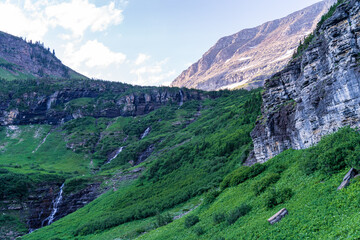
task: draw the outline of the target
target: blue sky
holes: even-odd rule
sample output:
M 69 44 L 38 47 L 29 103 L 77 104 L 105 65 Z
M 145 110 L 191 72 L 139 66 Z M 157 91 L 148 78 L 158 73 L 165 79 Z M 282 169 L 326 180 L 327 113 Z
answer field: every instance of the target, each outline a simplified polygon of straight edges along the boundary
M 182 0 L 69 0 L 62 1 L 56 0 L 0 0 L 0 30 L 35 41 L 39 40 L 52 49 L 56 50 L 56 55 L 66 64 L 72 68 L 90 77 L 141 85 L 167 85 L 191 64 L 195 62 L 221 37 L 233 34 L 245 28 L 255 27 L 267 21 L 277 19 L 315 3 L 320 0 Z

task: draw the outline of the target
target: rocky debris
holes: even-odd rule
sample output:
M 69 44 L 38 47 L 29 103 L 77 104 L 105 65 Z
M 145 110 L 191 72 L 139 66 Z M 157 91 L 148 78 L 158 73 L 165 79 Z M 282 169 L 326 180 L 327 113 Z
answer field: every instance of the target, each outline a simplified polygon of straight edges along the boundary
M 186 211 L 185 211 L 182 213 L 173 217 L 173 220 L 176 220 L 181 218 L 187 215 L 196 209 L 200 206 L 202 202 L 192 208 Z
M 360 67 L 360 2 L 355 0 L 351 0 L 339 5 L 333 16 L 326 20 L 319 29 L 313 41 L 301 56 L 291 61 L 287 67 L 265 82 L 265 89 L 263 95 L 262 117 L 258 119 L 256 126 L 251 134 L 254 144 L 254 150 L 255 162 L 264 162 L 287 149 L 305 149 L 319 142 L 323 136 L 335 132 L 343 126 L 360 127 L 360 121 Z
M 172 86 L 202 89 L 203 90 L 217 90 L 225 88 L 235 88 L 239 87 L 252 88 L 262 86 L 264 81 L 274 73 L 285 67 L 301 40 L 309 33 L 315 29 L 317 22 L 335 0 L 321 2 L 294 13 L 284 18 L 268 22 L 255 28 L 243 30 L 233 35 L 222 38 L 209 50 L 204 54 L 200 60 L 191 66 L 173 81 Z
M 287 215 L 288 215 L 288 212 L 286 208 L 284 208 L 282 209 L 270 218 L 269 217 L 268 222 L 272 225 L 278 222 Z
M 117 191 L 118 185 L 125 181 L 129 181 L 137 179 L 142 173 L 145 169 L 145 167 L 139 167 L 137 168 L 127 172 L 125 171 L 121 171 L 113 175 L 110 179 L 105 182 L 105 186 L 109 187 L 104 190 L 106 191 L 112 188 L 115 191 Z
M 354 178 L 357 175 L 358 171 L 356 169 L 352 168 L 351 168 L 348 173 L 347 173 L 343 179 L 343 181 L 337 189 L 338 190 L 340 190 L 347 187 L 350 183 L 350 180 Z

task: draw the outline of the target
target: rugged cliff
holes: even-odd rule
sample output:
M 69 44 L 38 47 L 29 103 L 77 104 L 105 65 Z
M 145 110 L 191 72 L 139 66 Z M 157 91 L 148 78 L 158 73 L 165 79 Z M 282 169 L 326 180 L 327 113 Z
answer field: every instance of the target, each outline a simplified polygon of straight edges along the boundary
M 193 99 L 200 100 L 208 97 L 211 95 L 200 91 L 183 89 L 146 87 L 134 87 L 129 85 L 102 81 L 84 80 L 75 80 L 71 81 L 67 80 L 60 81 L 56 80 L 29 80 L 27 81 L 21 81 L 1 82 L 3 87 L 0 91 L 0 125 L 48 124 L 56 125 L 67 121 L 85 116 L 101 117 L 136 116 L 146 114 L 170 102 L 181 105 L 186 101 Z
M 233 35 L 222 38 L 211 49 L 206 52 L 200 60 L 192 65 L 173 81 L 172 86 L 194 88 L 205 90 L 215 90 L 223 88 L 232 88 L 243 87 L 250 88 L 262 86 L 265 79 L 266 79 L 276 72 L 281 70 L 286 65 L 300 41 L 308 34 L 313 31 L 319 19 L 328 9 L 335 0 L 328 0 L 316 4 L 302 10 L 294 13 L 284 18 L 268 22 L 260 26 L 250 29 L 243 30 Z
M 309 46 L 296 59 L 292 60 L 284 70 L 276 74 L 270 79 L 266 81 L 263 96 L 262 117 L 258 119 L 256 126 L 252 134 L 255 158 L 248 158 L 248 164 L 255 162 L 263 162 L 289 148 L 302 149 L 309 147 L 320 141 L 322 136 L 335 132 L 340 128 L 347 125 L 354 127 L 360 127 L 360 37 L 360 2 L 355 0 L 347 0 L 340 4 L 332 16 L 319 25 Z

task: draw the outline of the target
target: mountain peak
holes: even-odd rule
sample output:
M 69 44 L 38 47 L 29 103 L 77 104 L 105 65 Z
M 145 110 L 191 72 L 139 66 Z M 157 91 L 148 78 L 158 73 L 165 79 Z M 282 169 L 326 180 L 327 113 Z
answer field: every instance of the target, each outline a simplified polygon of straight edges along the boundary
M 221 38 L 215 45 L 204 54 L 200 60 L 192 65 L 173 81 L 172 86 L 194 88 L 205 90 L 217 90 L 227 88 L 252 88 L 262 86 L 265 79 L 269 78 L 274 73 L 281 70 L 288 62 L 301 40 L 314 30 L 318 21 L 321 17 L 335 1 L 333 0 L 327 0 L 313 5 L 304 9 L 291 14 L 286 17 L 272 21 L 267 22 L 257 27 L 243 30 L 232 35 Z

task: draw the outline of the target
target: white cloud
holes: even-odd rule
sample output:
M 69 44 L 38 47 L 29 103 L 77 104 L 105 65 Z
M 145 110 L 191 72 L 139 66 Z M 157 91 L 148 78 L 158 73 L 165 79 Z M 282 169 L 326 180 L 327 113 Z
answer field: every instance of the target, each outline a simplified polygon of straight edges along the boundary
M 59 28 L 64 31 L 70 31 L 71 38 L 81 38 L 87 31 L 96 32 L 101 32 L 106 30 L 111 26 L 115 26 L 119 24 L 123 21 L 123 17 L 122 10 L 116 7 L 113 0 L 102 6 L 97 6 L 88 0 L 69 0 L 65 1 L 55 0 L 23 0 L 15 1 L 7 0 L 0 3 L 0 30 L 11 34 L 28 38 L 34 40 L 43 40 L 44 36 L 52 29 Z M 120 2 L 122 6 L 126 5 Z
M 114 31 L 108 31 L 112 26 L 116 26 L 122 23 L 124 17 L 122 9 L 128 4 L 128 0 L 115 0 L 97 1 L 95 6 L 95 0 L 0 0 L 0 30 L 35 41 L 48 41 L 44 44 L 52 44 L 56 42 L 60 45 L 56 51 L 57 55 L 62 59 L 65 64 L 77 71 L 86 75 L 86 76 L 117 81 L 129 82 L 140 85 L 165 85 L 169 83 L 176 74 L 167 64 L 168 59 L 158 62 L 149 63 L 152 57 L 143 53 L 139 53 L 136 59 L 129 60 L 124 53 L 115 51 L 108 46 L 94 38 L 94 33 L 102 33 L 102 40 L 108 32 L 110 36 Z M 116 32 L 116 37 L 120 38 L 121 32 Z M 53 42 L 49 41 L 50 38 Z
M 99 67 L 103 68 L 108 67 L 113 64 L 122 64 L 126 59 L 126 55 L 122 53 L 117 52 L 113 52 L 107 47 L 103 44 L 95 40 L 88 40 L 85 44 L 78 48 L 75 48 L 75 45 L 72 43 L 68 43 L 66 47 L 65 54 L 67 60 L 67 64 L 75 68 L 78 68 L 83 65 L 90 68 Z
M 110 25 L 117 25 L 121 23 L 123 19 L 122 10 L 115 8 L 115 3 L 111 2 L 107 5 L 98 7 L 91 3 L 87 0 L 72 0 L 69 2 L 61 3 L 48 6 L 44 9 L 47 19 L 53 27 L 59 26 L 67 30 L 71 31 L 74 37 L 82 37 L 86 30 L 90 30 L 93 32 L 103 31 L 107 29 Z
M 0 30 L 10 33 L 14 35 L 26 37 L 35 40 L 41 40 L 48 31 L 48 26 L 41 13 L 35 12 L 30 13 L 32 14 L 26 14 L 21 8 L 16 5 L 11 3 L 9 0 L 4 3 L 0 3 Z
M 164 66 L 168 61 L 168 59 L 164 59 L 163 61 L 157 62 L 151 65 L 149 65 L 141 67 L 134 69 L 132 69 L 130 73 L 131 73 L 137 76 L 137 80 L 133 84 L 140 85 L 151 85 L 155 86 L 160 85 L 165 85 L 165 81 L 167 84 L 169 81 L 168 79 L 174 76 L 177 73 L 173 70 L 169 70 L 171 71 L 164 70 Z
M 138 65 L 142 64 L 149 59 L 150 59 L 150 56 L 142 53 L 140 53 L 135 61 L 135 64 Z

